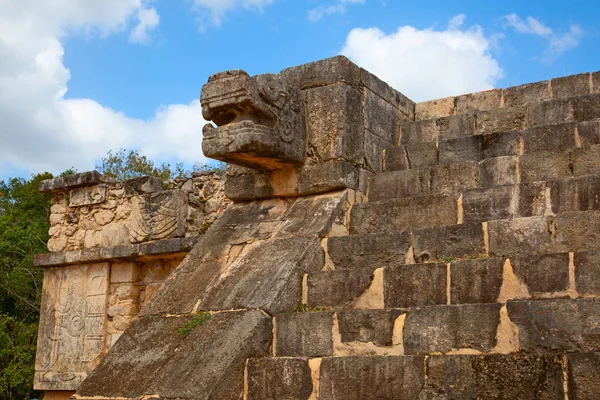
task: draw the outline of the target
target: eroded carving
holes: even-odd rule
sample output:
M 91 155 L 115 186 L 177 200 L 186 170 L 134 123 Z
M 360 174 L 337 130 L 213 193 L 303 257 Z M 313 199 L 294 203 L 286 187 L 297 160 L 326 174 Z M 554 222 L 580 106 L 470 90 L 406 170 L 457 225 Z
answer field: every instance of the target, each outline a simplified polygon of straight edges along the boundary
M 106 185 L 98 185 L 94 186 L 83 187 L 77 188 L 70 191 L 69 200 L 69 206 L 74 207 L 78 207 L 87 205 L 98 204 L 105 202 L 107 198 L 107 190 Z
M 104 263 L 85 266 L 77 266 L 65 268 L 54 268 L 46 270 L 44 278 L 43 295 L 41 311 L 40 330 L 38 337 L 38 351 L 36 359 L 35 388 L 39 390 L 75 390 L 87 375 L 97 364 L 103 349 L 103 334 L 106 317 L 109 265 Z
M 304 162 L 306 154 L 306 137 L 303 107 L 298 90 L 286 84 L 279 75 L 267 74 L 251 77 L 244 71 L 237 70 L 219 73 L 210 77 L 207 84 L 202 89 L 201 101 L 204 119 L 213 121 L 218 127 L 208 124 L 204 127 L 203 152 L 209 157 L 260 170 L 274 170 L 293 165 L 300 165 Z
M 183 236 L 185 233 L 185 222 L 186 210 L 185 195 L 180 191 L 164 191 L 166 192 L 152 193 L 140 196 L 132 197 L 133 209 L 129 219 L 129 225 L 130 239 L 132 243 L 139 243 L 150 240 L 156 240 Z

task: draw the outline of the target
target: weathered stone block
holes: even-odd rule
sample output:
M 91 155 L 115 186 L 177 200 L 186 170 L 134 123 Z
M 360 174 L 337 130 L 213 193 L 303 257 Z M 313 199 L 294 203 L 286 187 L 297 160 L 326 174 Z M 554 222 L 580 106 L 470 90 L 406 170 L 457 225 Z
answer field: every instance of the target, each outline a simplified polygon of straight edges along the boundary
M 201 299 L 201 309 L 206 310 L 241 309 L 262 309 L 269 313 L 276 313 L 292 310 L 301 302 L 303 273 L 313 273 L 319 271 L 324 264 L 324 252 L 316 237 L 299 237 L 261 242 L 245 251 L 221 273 L 219 277 L 207 288 Z
M 571 176 L 571 161 L 569 152 L 540 152 L 523 155 L 519 158 L 519 168 L 521 183 L 539 181 L 563 179 Z
M 475 118 L 473 114 L 465 114 L 463 115 L 459 115 L 441 118 L 436 121 L 438 129 L 439 140 L 446 140 L 454 138 L 470 136 L 474 134 L 475 130 Z
M 435 142 L 438 137 L 439 128 L 438 127 L 435 120 L 419 120 L 411 122 L 407 122 L 400 124 L 400 144 L 404 145 L 427 142 Z
M 582 212 L 567 212 L 558 214 L 554 219 L 556 238 L 556 250 L 560 252 L 593 250 L 600 249 L 600 211 L 586 211 Z
M 537 253 L 548 253 L 553 251 L 551 234 L 552 228 L 551 224 L 552 220 L 547 217 L 527 217 L 525 218 L 517 218 L 510 220 L 498 220 L 488 222 L 489 246 L 489 254 L 492 256 L 524 256 Z
M 456 399 L 530 399 L 563 400 L 564 396 L 563 388 L 562 361 L 559 357 L 516 354 L 508 355 L 460 356 L 432 356 L 427 359 L 427 381 L 425 389 L 422 393 L 423 399 Z
M 598 71 L 592 73 L 592 79 L 591 92 L 594 93 L 599 93 L 600 91 L 600 71 Z
M 517 181 L 517 158 L 513 156 L 503 156 L 499 157 L 496 157 L 485 159 L 479 162 L 479 185 L 482 187 L 486 187 L 506 185 L 514 185 Z
M 355 162 L 362 162 L 363 144 L 362 97 L 359 90 L 344 83 L 338 83 L 331 85 L 313 88 L 305 91 L 306 105 L 308 144 L 312 156 L 315 160 L 322 161 L 341 158 Z
M 480 111 L 476 113 L 477 119 L 477 133 L 488 134 L 498 132 L 504 132 L 508 131 L 521 130 L 524 128 L 527 114 L 525 107 L 509 107 L 507 108 L 495 109 L 488 111 Z
M 319 400 L 373 400 L 377 399 L 412 400 L 418 398 L 424 382 L 424 372 L 423 357 L 354 356 L 356 357 L 344 357 L 324 358 L 321 364 L 319 395 Z
M 491 90 L 477 92 L 456 97 L 456 114 L 463 114 L 475 111 L 485 111 L 501 107 L 502 91 L 501 89 L 493 89 Z
M 561 99 L 568 98 L 590 94 L 590 83 L 591 81 L 589 73 L 580 74 L 557 78 L 551 80 L 552 99 Z
M 71 189 L 83 186 L 90 186 L 102 183 L 106 183 L 115 182 L 115 179 L 101 174 L 97 171 L 88 171 L 80 173 L 74 174 L 56 178 L 42 181 L 38 189 L 42 192 L 52 192 L 63 191 L 66 189 Z
M 185 220 L 187 213 L 186 197 L 185 193 L 179 190 L 165 191 L 137 196 L 132 197 L 132 203 L 134 208 L 127 223 L 131 243 L 138 243 L 146 241 L 164 239 L 184 236 L 185 232 Z
M 503 156 L 515 155 L 519 154 L 519 150 L 520 132 L 516 131 L 510 131 L 506 132 L 496 132 L 483 135 L 482 152 L 482 158 L 489 158 Z
M 483 221 L 499 219 L 506 219 L 511 217 L 511 204 L 514 186 L 497 186 L 492 188 L 482 189 L 474 189 L 463 192 L 463 203 L 464 221 Z
M 364 127 L 378 136 L 393 144 L 397 144 L 399 141 L 400 130 L 399 126 L 404 118 L 400 110 L 379 96 L 369 90 L 365 90 L 364 95 Z
M 394 324 L 397 317 L 404 313 L 402 310 L 352 310 L 337 313 L 340 334 L 342 343 L 352 342 L 373 343 L 379 346 L 391 346 Z
M 597 119 L 595 120 L 581 122 L 577 124 L 577 129 L 580 141 L 583 146 L 587 146 L 596 144 L 600 144 L 600 120 Z
M 144 177 L 136 178 L 128 180 L 123 183 L 126 196 L 131 196 L 140 195 L 148 193 L 153 193 L 163 191 L 163 183 L 161 179 L 156 177 L 146 176 Z
M 358 86 L 361 81 L 361 72 L 359 67 L 344 56 L 333 57 L 285 69 L 279 72 L 283 79 L 291 85 L 301 88 L 301 89 L 329 85 L 339 82 L 343 82 L 352 86 Z
M 570 100 L 573 108 L 573 112 L 574 120 L 579 122 L 584 121 L 600 118 L 600 94 L 591 94 L 587 96 L 582 96 L 576 97 Z
M 430 185 L 432 193 L 442 193 L 455 194 L 461 190 L 470 189 L 478 187 L 479 174 L 478 167 L 476 162 L 469 161 L 467 162 L 439 166 L 432 170 L 430 181 Z
M 391 148 L 386 151 L 386 156 L 385 169 L 388 171 L 395 171 L 420 168 L 438 165 L 438 150 L 435 142 L 424 142 L 426 143 L 413 144 Z
M 333 323 L 333 312 L 294 312 L 296 313 L 278 314 L 275 319 L 276 329 L 276 356 L 291 356 L 314 357 L 328 356 L 332 355 L 333 349 L 332 329 Z
M 551 125 L 574 121 L 574 114 L 571 102 L 567 99 L 560 100 L 544 101 L 538 104 L 531 105 L 528 115 L 527 122 L 527 127 Z
M 448 196 L 440 195 L 428 196 L 396 199 L 371 203 L 365 203 L 357 204 L 352 208 L 350 230 L 352 234 L 358 234 L 378 232 L 398 232 L 415 227 L 428 227 L 442 225 L 450 225 L 457 222 L 457 207 L 456 200 Z
M 308 399 L 312 392 L 313 388 L 311 376 L 311 372 L 306 359 L 296 358 L 260 358 L 248 360 L 247 371 L 247 381 L 248 385 L 247 400 L 293 399 Z
M 398 198 L 428 195 L 430 191 L 430 185 L 432 177 L 432 173 L 430 169 L 420 169 L 400 171 L 391 171 L 375 175 L 370 181 L 369 190 L 369 201 L 387 200 L 393 198 Z
M 552 183 L 551 194 L 552 211 L 555 213 L 570 211 L 577 211 L 596 210 L 600 209 L 600 177 L 594 176 L 583 176 L 556 181 Z
M 525 153 L 530 153 L 544 151 L 562 152 L 576 147 L 575 132 L 575 123 L 564 123 L 556 125 L 541 126 L 525 130 L 522 135 L 523 139 L 523 148 Z
M 419 229 L 413 231 L 413 242 L 415 258 L 420 262 L 439 260 L 449 258 L 466 258 L 480 255 L 485 253 L 484 236 L 481 223 L 468 223 L 437 228 Z
M 579 354 L 571 354 L 567 355 L 568 363 L 568 383 L 569 397 L 578 400 L 595 400 L 600 392 L 600 382 L 598 378 L 598 371 L 600 371 L 600 353 Z
M 393 147 L 385 151 L 384 164 L 384 171 L 398 171 L 411 169 L 409 164 L 406 152 L 406 146 L 401 146 L 397 147 Z M 414 146 L 417 148 L 420 146 Z
M 139 266 L 134 262 L 128 262 L 126 263 L 114 263 L 111 265 L 110 276 L 110 283 L 133 283 L 138 281 L 139 275 Z
M 507 301 L 508 317 L 518 326 L 520 349 L 526 352 L 591 352 L 596 351 L 600 345 L 600 336 L 598 332 L 598 315 L 600 311 L 600 302 L 596 299 L 555 299 L 551 300 L 513 301 Z
M 417 103 L 415 106 L 415 116 L 416 120 L 424 120 L 435 119 L 449 116 L 454 115 L 455 109 L 455 97 L 447 97 L 443 98 L 429 101 Z
M 405 263 L 405 257 L 410 245 L 410 235 L 406 232 L 399 233 L 378 233 L 363 235 L 357 235 L 334 237 L 328 238 L 328 252 L 337 269 L 344 269 L 348 268 L 357 269 L 367 269 L 371 270 L 383 267 L 397 265 Z
M 460 349 L 469 349 L 488 352 L 495 348 L 497 327 L 500 322 L 500 312 L 501 304 L 466 304 L 464 305 L 443 305 L 412 308 L 408 313 L 405 322 L 403 334 L 405 354 L 425 354 L 441 352 L 443 353 Z
M 577 292 L 581 295 L 600 295 L 600 252 L 593 252 L 575 253 L 574 257 L 575 275 L 575 285 Z
M 479 161 L 482 157 L 482 153 L 483 135 L 474 135 L 470 136 L 462 137 L 441 141 L 439 145 L 439 164 L 446 164 L 457 163 L 467 161 Z
M 535 103 L 550 99 L 551 97 L 550 81 L 541 81 L 539 82 L 531 83 L 504 89 L 503 93 L 504 99 L 504 107 L 520 106 L 532 103 Z
M 573 166 L 573 176 L 592 175 L 600 174 L 600 145 L 593 145 L 589 147 L 577 149 L 572 152 Z
M 386 140 L 367 130 L 365 130 L 365 146 L 364 163 L 363 161 L 364 168 L 375 173 L 379 173 L 383 171 L 385 162 L 384 163 L 385 154 L 389 149 L 393 148 L 393 144 Z
M 533 182 L 520 184 L 515 186 L 516 205 L 515 216 L 521 217 L 540 216 L 544 215 L 546 208 L 546 182 L 541 181 L 539 182 Z
M 322 193 L 349 188 L 354 189 L 358 189 L 358 172 L 356 168 L 348 162 L 342 161 L 330 161 L 328 162 L 305 166 L 300 169 L 298 179 L 298 192 L 302 194 L 313 194 Z
M 488 259 L 481 259 L 454 261 L 451 265 L 451 286 L 450 291 L 452 304 L 487 303 L 494 303 L 497 301 L 503 281 L 503 272 L 504 258 L 490 258 Z
M 539 255 L 531 254 L 526 256 L 514 257 L 510 259 L 514 273 L 526 284 L 530 292 L 534 293 L 547 293 L 565 291 L 569 288 L 569 253 L 558 253 L 556 254 Z
M 69 192 L 69 207 L 78 207 L 97 204 L 104 203 L 107 199 L 107 189 L 106 185 L 100 184 L 99 185 L 76 188 Z
M 444 263 L 428 263 L 424 264 L 415 264 L 386 268 L 384 272 L 384 296 L 386 308 L 403 308 L 408 307 L 441 304 L 447 304 L 447 265 Z
M 351 305 L 370 285 L 373 278 L 373 274 L 371 270 L 345 270 L 324 271 L 308 275 L 308 305 L 311 307 L 345 307 Z

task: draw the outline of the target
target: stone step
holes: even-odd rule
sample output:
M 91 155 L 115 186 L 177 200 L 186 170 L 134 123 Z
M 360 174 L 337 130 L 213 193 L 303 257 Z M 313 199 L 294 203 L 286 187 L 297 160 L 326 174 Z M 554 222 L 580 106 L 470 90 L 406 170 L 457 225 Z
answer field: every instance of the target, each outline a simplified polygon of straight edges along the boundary
M 531 128 L 567 123 L 577 123 L 600 118 L 600 93 L 584 95 L 560 99 L 552 99 L 524 104 L 509 104 L 502 108 L 495 108 L 484 111 L 470 111 L 464 114 L 455 115 L 438 118 L 416 120 L 400 124 L 400 145 L 407 145 L 428 142 L 441 142 L 451 139 L 466 137 L 478 134 L 490 134 L 509 131 L 520 131 Z
M 415 143 L 403 145 L 386 150 L 384 166 L 384 171 L 391 171 L 411 169 L 458 163 L 469 161 L 479 161 L 490 158 L 504 156 L 515 156 L 540 152 L 562 152 L 580 147 L 588 147 L 600 143 L 600 120 L 594 120 L 577 123 L 570 122 L 530 128 L 521 132 L 517 130 L 496 132 L 488 134 L 467 135 L 449 139 Z
M 482 354 L 505 354 L 518 352 L 538 354 L 549 353 L 595 352 L 600 348 L 600 339 L 597 316 L 600 311 L 600 298 L 589 298 L 579 299 L 562 298 L 558 299 L 526 299 L 508 300 L 504 303 L 448 304 L 418 306 L 405 308 L 326 310 L 277 314 L 274 319 L 274 355 L 286 357 L 318 357 L 377 354 L 388 355 Z
M 383 400 L 494 399 L 533 399 L 564 400 L 567 392 L 570 399 L 581 400 L 595 399 L 600 387 L 595 375 L 600 367 L 600 353 L 572 353 L 563 355 L 502 354 L 479 356 L 475 355 L 411 356 L 356 356 L 312 358 L 314 359 L 279 357 L 249 359 L 247 365 L 247 399 L 302 399 L 317 398 L 321 400 Z
M 309 307 L 335 309 L 339 310 L 373 306 L 391 308 L 404 308 L 440 304 L 504 303 L 508 298 L 537 299 L 570 297 L 575 298 L 600 297 L 600 251 L 585 252 L 515 255 L 509 258 L 501 257 L 462 259 L 447 258 L 438 262 L 405 264 L 405 258 L 397 259 L 373 258 L 373 263 L 353 265 L 335 263 L 336 269 L 309 274 L 307 280 L 307 301 Z

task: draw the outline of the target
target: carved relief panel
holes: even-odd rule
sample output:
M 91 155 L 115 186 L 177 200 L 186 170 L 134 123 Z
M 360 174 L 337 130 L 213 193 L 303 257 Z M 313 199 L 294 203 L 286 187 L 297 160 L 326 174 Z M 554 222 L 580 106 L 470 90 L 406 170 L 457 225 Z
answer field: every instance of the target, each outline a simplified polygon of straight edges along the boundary
M 185 236 L 185 220 L 187 213 L 186 199 L 185 195 L 182 191 L 177 190 L 173 191 L 166 191 L 136 196 L 132 198 L 133 208 L 128 225 L 132 243 L 138 243 L 146 241 L 180 237 Z
M 46 269 L 44 277 L 43 293 L 40 318 L 34 387 L 38 390 L 76 390 L 87 375 L 98 363 L 104 347 L 104 332 L 109 282 L 109 263 Z

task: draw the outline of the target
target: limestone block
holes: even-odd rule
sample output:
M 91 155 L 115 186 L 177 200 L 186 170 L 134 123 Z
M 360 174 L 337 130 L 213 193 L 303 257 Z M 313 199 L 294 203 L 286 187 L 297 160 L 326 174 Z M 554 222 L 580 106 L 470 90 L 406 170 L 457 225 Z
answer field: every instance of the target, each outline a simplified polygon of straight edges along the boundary
M 130 229 L 131 225 L 123 223 L 113 223 L 108 225 L 107 225 L 100 230 L 96 232 L 94 237 L 95 245 L 102 247 L 111 247 L 124 246 L 130 244 Z
M 422 121 L 418 120 L 411 122 L 407 122 L 400 124 L 400 144 L 404 145 L 411 144 L 415 144 L 429 142 L 433 142 L 437 141 L 439 129 L 436 123 L 436 120 L 424 120 Z
M 396 198 L 418 196 L 422 196 L 430 193 L 431 170 L 427 168 L 411 170 L 386 172 L 376 175 L 370 180 L 369 191 L 369 201 L 387 200 L 392 198 Z
M 548 125 L 553 125 L 562 123 L 575 121 L 574 116 L 574 112 L 571 100 L 563 99 L 561 100 L 545 101 L 535 105 L 530 106 L 527 121 L 527 127 L 543 126 Z
M 600 118 L 600 94 L 590 94 L 592 95 L 576 97 L 570 100 L 573 108 L 573 114 L 574 120 L 578 122 L 590 120 Z
M 572 212 L 559 213 L 554 219 L 556 235 L 556 251 L 562 252 L 596 250 L 600 249 L 600 211 Z
M 542 101 L 551 99 L 552 95 L 550 87 L 550 81 L 541 81 L 539 82 L 531 83 L 513 87 L 510 87 L 503 90 L 504 103 L 504 107 L 520 106 L 532 103 L 537 103 Z
M 405 312 L 401 310 L 350 310 L 350 311 L 337 312 L 337 316 L 342 343 L 355 342 L 368 343 L 372 343 L 379 346 L 392 346 L 393 342 L 393 333 L 394 323 L 398 317 Z
M 384 272 L 384 295 L 386 308 L 403 308 L 417 306 L 440 304 L 447 304 L 447 265 L 444 263 L 428 263 L 426 264 L 415 264 L 386 268 Z
M 577 292 L 581 295 L 600 295 L 600 252 L 593 252 L 575 253 L 574 257 L 575 275 L 575 284 Z
M 406 146 L 399 146 L 397 147 L 392 147 L 386 150 L 385 153 L 383 169 L 386 171 L 395 171 L 406 170 L 410 169 L 409 159 L 408 159 L 406 150 Z M 436 149 L 436 163 L 437 161 L 437 147 Z M 414 148 L 421 148 L 418 145 Z
M 600 209 L 600 199 L 598 194 L 600 193 L 600 177 L 594 176 L 583 176 L 581 177 L 569 178 L 557 181 L 552 183 L 551 194 L 552 211 L 555 213 L 570 211 L 577 211 L 596 210 Z
M 282 356 L 320 357 L 332 355 L 333 349 L 332 329 L 333 319 L 333 312 L 294 312 L 296 313 L 279 314 L 275 317 L 276 331 L 276 356 Z
M 600 344 L 600 337 L 598 333 L 598 314 L 600 310 L 600 302 L 596 299 L 553 299 L 551 300 L 514 301 L 507 301 L 508 315 L 512 322 L 516 324 L 518 329 L 520 347 L 522 351 L 539 353 L 546 352 L 596 352 Z
M 516 131 L 509 131 L 507 132 L 496 132 L 483 135 L 482 148 L 482 158 L 489 158 L 502 156 L 519 155 L 519 150 L 520 132 Z
M 515 186 L 516 203 L 515 216 L 519 217 L 542 216 L 546 211 L 546 204 L 547 200 L 546 195 L 546 189 L 547 183 L 543 181 L 537 181 L 539 182 L 523 183 Z
M 315 160 L 324 161 L 342 158 L 357 163 L 362 161 L 363 144 L 362 97 L 359 90 L 344 83 L 339 83 L 331 85 L 309 89 L 305 92 L 306 100 L 307 130 L 309 151 Z
M 600 145 L 593 145 L 586 148 L 577 149 L 572 153 L 573 163 L 573 172 L 574 176 L 591 175 L 595 175 L 600 174 Z
M 422 120 L 435 119 L 449 116 L 454 115 L 455 111 L 455 97 L 447 97 L 445 98 L 418 103 L 415 106 L 415 116 L 416 120 Z
M 575 131 L 576 124 L 572 123 L 564 123 L 562 124 L 536 127 L 525 130 L 522 135 L 523 145 L 523 149 L 525 153 L 529 153 L 545 151 L 560 152 L 576 148 Z
M 453 195 L 462 190 L 475 188 L 479 186 L 479 172 L 477 163 L 472 161 L 458 163 L 445 165 L 441 165 L 433 169 L 429 177 L 428 182 L 431 188 L 431 193 L 447 193 Z
M 526 255 L 538 253 L 548 253 L 553 251 L 551 232 L 552 230 L 552 220 L 547 217 L 528 217 L 526 218 L 517 218 L 510 220 L 498 220 L 488 222 L 489 242 L 489 254 L 497 256 L 513 256 Z
M 532 294 L 539 293 L 547 293 L 565 291 L 569 288 L 569 253 L 556 253 L 558 254 L 537 255 L 533 254 L 525 256 L 516 257 L 512 257 L 510 261 L 514 272 L 527 286 L 529 290 Z
M 68 208 L 64 205 L 59 203 L 53 203 L 50 209 L 51 214 L 62 214 L 66 213 L 67 209 Z
M 473 114 L 466 114 L 462 115 L 459 115 L 441 118 L 435 121 L 438 128 L 438 135 L 440 141 L 456 138 L 470 136 L 474 135 L 475 131 L 475 118 Z
M 350 230 L 352 234 L 359 234 L 379 232 L 398 232 L 415 227 L 427 227 L 449 225 L 456 223 L 457 219 L 457 207 L 456 200 L 447 195 L 434 195 L 428 196 L 396 199 L 385 201 L 357 204 L 352 208 Z
M 48 240 L 47 247 L 50 252 L 60 252 L 64 250 L 67 244 L 67 238 L 63 237 L 58 237 L 60 238 L 52 238 Z
M 476 133 L 489 134 L 499 132 L 504 132 L 517 130 L 521 130 L 525 127 L 527 111 L 524 107 L 512 107 L 497 109 L 493 109 L 489 111 L 480 111 L 476 113 L 477 125 Z
M 417 357 L 356 356 L 352 357 L 342 357 L 324 358 L 321 364 L 320 373 L 319 400 L 355 400 L 378 399 L 412 400 L 418 398 L 424 382 L 424 362 L 423 357 Z
M 329 85 L 339 82 L 343 82 L 356 87 L 361 81 L 361 72 L 359 67 L 344 56 L 336 56 L 330 58 L 285 69 L 280 74 L 284 80 L 292 86 L 300 87 L 301 89 Z
M 486 187 L 506 185 L 511 185 L 517 183 L 517 158 L 513 156 L 502 156 L 485 159 L 479 162 L 479 183 L 481 187 Z
M 58 268 L 50 268 L 45 271 L 43 288 L 40 326 L 38 338 L 38 351 L 36 359 L 34 387 L 38 390 L 75 390 L 97 364 L 103 350 L 104 332 L 107 305 L 109 264 L 93 264 Z
M 401 111 L 388 101 L 377 95 L 370 90 L 364 90 L 364 125 L 366 129 L 383 139 L 393 144 L 397 144 L 399 141 L 400 130 L 399 125 L 405 119 Z
M 467 94 L 456 97 L 456 114 L 463 114 L 475 111 L 485 111 L 501 107 L 502 95 L 502 89 L 494 89 L 490 90 Z
M 383 171 L 384 167 L 384 156 L 387 151 L 393 148 L 393 144 L 386 140 L 367 130 L 365 130 L 365 139 L 364 168 L 375 173 L 379 173 Z
M 299 172 L 297 192 L 304 194 L 322 193 L 349 188 L 353 189 L 357 189 L 358 185 L 358 170 L 351 164 L 344 161 L 330 161 L 328 162 L 304 166 Z M 273 197 L 271 195 L 266 197 Z
M 579 139 L 583 147 L 598 144 L 600 144 L 600 120 L 597 119 L 595 120 L 581 122 L 577 124 L 577 128 Z
M 439 145 L 439 164 L 446 164 L 457 163 L 467 161 L 479 161 L 482 157 L 482 153 L 483 135 L 474 135 L 470 136 L 462 137 L 441 141 Z
M 172 191 L 165 191 L 136 196 L 132 198 L 132 202 L 133 210 L 130 216 L 127 224 L 131 237 L 130 239 L 132 243 L 139 243 L 144 241 L 170 238 L 177 237 L 182 237 L 185 233 L 186 199 L 184 192 L 177 190 Z
M 571 98 L 572 97 L 586 95 L 590 94 L 590 83 L 591 81 L 589 73 L 584 73 L 582 74 L 574 75 L 552 79 L 551 82 L 552 98 L 555 99 Z
M 568 363 L 568 384 L 569 396 L 578 400 L 594 400 L 600 392 L 600 383 L 597 375 L 600 368 L 600 353 L 576 354 L 567 355 Z
M 521 182 L 529 182 L 549 180 L 563 179 L 568 177 L 572 174 L 570 169 L 571 163 L 569 152 L 550 152 L 548 151 L 522 155 L 519 160 L 519 169 Z
M 404 264 L 406 255 L 409 249 L 410 243 L 410 237 L 407 231 L 399 233 L 376 233 L 364 235 L 357 235 L 333 237 L 328 239 L 328 253 L 335 265 L 337 269 L 366 269 L 373 270 L 379 268 L 395 265 Z
M 92 186 L 87 186 L 71 190 L 69 194 L 69 207 L 77 207 L 89 205 L 99 204 L 105 202 L 107 199 L 107 186 L 103 184 Z
M 484 259 L 465 260 L 455 261 L 451 263 L 451 286 L 450 290 L 451 296 L 451 304 L 490 303 L 495 303 L 499 296 L 503 281 L 504 258 L 488 258 Z
M 420 262 L 432 261 L 450 258 L 463 258 L 476 257 L 485 253 L 485 245 L 483 229 L 481 223 L 466 223 L 462 224 L 436 228 L 416 229 L 413 232 L 413 242 L 415 258 Z
M 600 71 L 599 71 L 592 73 L 592 82 L 591 91 L 592 93 L 596 93 L 600 92 Z
M 544 355 L 511 354 L 507 355 L 459 356 L 433 356 L 428 358 L 426 368 L 428 372 L 426 386 L 422 393 L 424 399 L 535 399 L 564 400 L 562 363 L 560 358 L 553 355 Z
M 50 214 L 49 221 L 50 221 L 50 225 L 53 226 L 64 223 L 65 218 L 65 214 L 56 214 L 52 213 L 54 214 Z
M 482 221 L 511 218 L 512 212 L 511 205 L 514 187 L 512 186 L 497 186 L 485 189 L 473 189 L 464 192 L 462 202 L 463 205 L 464 221 L 468 222 L 475 221 Z
M 248 374 L 248 389 L 247 400 L 278 399 L 308 399 L 313 391 L 313 386 L 311 376 L 311 371 L 308 364 L 308 360 L 300 358 L 261 358 L 257 359 L 250 359 L 247 366 Z
M 137 313 L 134 315 L 115 316 L 112 320 L 112 322 L 114 329 L 115 329 L 122 332 L 126 330 L 135 319 L 137 317 Z
M 111 265 L 110 282 L 113 283 L 133 283 L 139 281 L 139 266 L 134 262 L 127 262 L 125 263 L 115 263 Z
M 163 191 L 163 183 L 161 179 L 156 177 L 146 176 L 144 177 L 136 178 L 128 180 L 124 182 L 124 190 L 126 196 L 131 196 L 142 195 L 142 194 L 159 192 Z
M 394 148 L 387 151 L 386 155 L 389 153 L 392 158 L 394 155 L 394 150 L 398 153 L 401 151 L 405 153 L 407 168 L 394 168 L 394 164 L 393 162 L 389 169 L 386 161 L 386 169 L 390 170 L 413 169 L 427 167 L 432 167 L 438 165 L 438 149 L 435 142 L 424 142 L 426 143 L 412 144 Z M 401 157 L 398 154 L 398 159 Z
M 360 295 L 364 293 L 371 284 L 373 278 L 373 274 L 371 270 L 357 270 L 341 269 L 343 270 L 325 271 L 309 274 L 307 282 L 308 302 L 309 307 L 346 307 L 351 305 Z
M 94 217 L 95 221 L 101 226 L 103 226 L 113 221 L 115 217 L 115 215 L 112 211 L 108 210 L 102 210 L 98 212 L 94 215 Z
M 178 334 L 178 330 L 194 316 L 167 317 L 163 316 L 142 317 L 135 320 L 116 343 L 92 376 L 77 391 L 80 396 L 126 397 L 130 398 L 157 395 L 161 397 L 205 399 L 220 399 L 239 398 L 243 390 L 244 371 L 246 359 L 254 357 L 264 357 L 268 355 L 271 341 L 271 319 L 258 310 L 216 313 L 191 331 L 189 336 Z
M 426 354 L 438 352 L 447 352 L 460 349 L 469 349 L 484 352 L 490 352 L 496 345 L 496 338 L 497 328 L 500 321 L 500 312 L 501 304 L 467 304 L 463 305 L 443 305 L 412 308 L 408 313 L 405 321 L 403 334 L 405 354 Z

